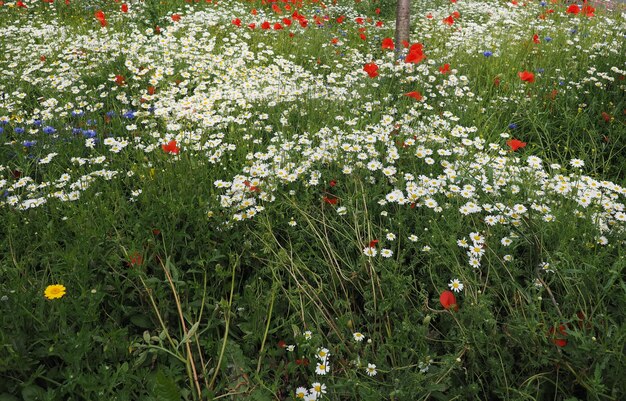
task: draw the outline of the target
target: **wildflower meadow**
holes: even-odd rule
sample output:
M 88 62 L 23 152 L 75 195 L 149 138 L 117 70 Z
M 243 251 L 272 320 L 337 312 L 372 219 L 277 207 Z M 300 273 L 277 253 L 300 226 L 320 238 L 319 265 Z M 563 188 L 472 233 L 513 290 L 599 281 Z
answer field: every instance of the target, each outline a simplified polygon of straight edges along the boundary
M 347 401 L 488 400 L 626 401 L 626 6 L 619 2 L 592 3 L 557 0 L 413 0 L 409 41 L 394 42 L 396 1 L 385 0 L 0 0 L 0 401 L 199 400 L 343 400 Z

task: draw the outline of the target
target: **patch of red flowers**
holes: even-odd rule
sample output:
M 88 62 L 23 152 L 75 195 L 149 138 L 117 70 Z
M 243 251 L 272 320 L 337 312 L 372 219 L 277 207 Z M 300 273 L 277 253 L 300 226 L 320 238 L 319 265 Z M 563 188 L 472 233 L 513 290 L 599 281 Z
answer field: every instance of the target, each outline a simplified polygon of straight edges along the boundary
M 450 64 L 447 63 L 440 67 L 439 66 L 439 70 L 441 74 L 446 74 L 450 72 Z
M 172 14 L 171 17 L 172 21 L 176 22 L 180 21 L 181 17 L 179 14 Z

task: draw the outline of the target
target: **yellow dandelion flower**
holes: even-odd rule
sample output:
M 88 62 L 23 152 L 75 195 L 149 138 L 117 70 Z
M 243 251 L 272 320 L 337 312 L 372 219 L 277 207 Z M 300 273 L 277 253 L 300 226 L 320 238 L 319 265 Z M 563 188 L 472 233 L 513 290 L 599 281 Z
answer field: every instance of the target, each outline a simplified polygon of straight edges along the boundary
M 66 293 L 66 289 L 63 285 L 59 284 L 53 284 L 55 285 L 50 285 L 45 288 L 44 294 L 46 298 L 51 300 L 52 299 L 62 298 L 65 294 Z

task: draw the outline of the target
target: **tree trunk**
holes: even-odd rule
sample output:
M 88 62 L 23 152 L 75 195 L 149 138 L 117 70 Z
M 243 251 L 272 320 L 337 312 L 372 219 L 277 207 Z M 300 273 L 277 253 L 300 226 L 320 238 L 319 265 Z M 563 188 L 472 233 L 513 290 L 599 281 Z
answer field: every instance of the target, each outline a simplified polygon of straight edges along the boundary
M 396 17 L 395 45 L 396 55 L 399 55 L 403 47 L 402 41 L 409 42 L 410 26 L 410 0 L 397 0 Z

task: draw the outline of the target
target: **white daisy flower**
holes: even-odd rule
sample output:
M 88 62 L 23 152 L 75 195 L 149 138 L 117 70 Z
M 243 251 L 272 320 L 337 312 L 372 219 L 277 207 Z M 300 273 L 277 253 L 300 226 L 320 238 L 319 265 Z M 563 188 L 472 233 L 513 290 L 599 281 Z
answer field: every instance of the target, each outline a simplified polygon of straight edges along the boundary
M 374 376 L 377 374 L 376 365 L 374 364 L 368 363 L 366 370 L 366 372 L 368 375 L 369 376 Z
M 451 280 L 449 284 L 448 285 L 452 291 L 457 292 L 457 293 L 463 290 L 464 286 L 459 280 L 455 278 L 456 279 Z

